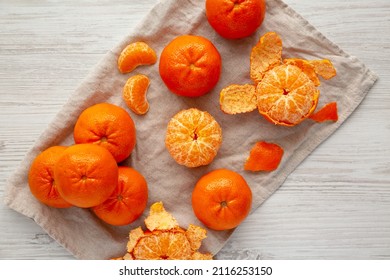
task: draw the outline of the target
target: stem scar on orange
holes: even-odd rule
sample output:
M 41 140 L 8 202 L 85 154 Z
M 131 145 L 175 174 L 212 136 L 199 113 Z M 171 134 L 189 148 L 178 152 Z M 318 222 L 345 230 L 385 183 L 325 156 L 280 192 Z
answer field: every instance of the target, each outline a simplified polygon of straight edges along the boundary
M 140 217 L 140 216 L 144 211 L 146 207 L 148 198 L 148 192 L 147 183 L 144 177 L 139 172 L 132 168 L 123 166 L 120 166 L 118 170 L 119 174 L 118 181 L 118 185 L 110 197 L 101 204 L 92 208 L 93 212 L 102 220 L 107 223 L 112 225 L 119 226 L 130 224 Z
M 192 205 L 194 213 L 199 220 L 208 227 L 215 230 L 228 230 L 236 227 L 246 218 L 250 211 L 252 203 L 252 192 L 245 179 L 239 174 L 233 171 L 226 169 L 218 169 L 208 173 L 200 178 L 196 184 L 192 194 Z
M 196 167 L 210 164 L 216 156 L 222 141 L 222 129 L 212 115 L 205 111 L 201 111 L 195 108 L 190 108 L 192 109 L 183 110 L 178 113 L 169 121 L 166 134 L 165 145 L 173 159 L 180 164 L 189 167 Z
M 83 111 L 78 118 L 74 128 L 74 139 L 76 144 L 85 143 L 93 143 L 102 146 L 111 152 L 117 162 L 120 162 L 124 160 L 130 155 L 134 148 L 136 143 L 136 131 L 134 122 L 128 112 L 121 107 L 113 104 L 105 103 L 99 103 L 88 108 Z
M 160 75 L 163 81 L 170 91 L 180 96 L 193 97 L 197 97 L 205 94 L 212 90 L 219 80 L 221 69 L 221 57 L 215 46 L 207 39 L 201 36 L 185 35 L 175 37 L 163 50 L 160 57 L 159 70 Z
M 67 148 L 60 156 L 54 168 L 54 178 L 56 182 L 59 193 L 65 200 L 74 205 L 83 208 L 87 208 L 95 206 L 104 202 L 116 188 L 118 181 L 118 167 L 116 162 L 111 153 L 106 149 L 98 145 L 92 144 L 77 144 Z
M 208 21 L 215 31 L 225 38 L 230 39 L 237 39 L 246 37 L 254 33 L 260 26 L 265 18 L 266 6 L 265 0 L 206 0 L 206 14 Z
M 54 178 L 54 167 L 61 155 L 66 149 L 68 147 L 60 146 L 53 146 L 48 148 L 39 154 L 33 161 L 30 167 L 28 177 L 29 186 L 32 194 L 41 202 L 49 206 L 57 208 L 67 208 L 73 206 L 69 202 L 65 201 L 58 192 L 56 180 Z

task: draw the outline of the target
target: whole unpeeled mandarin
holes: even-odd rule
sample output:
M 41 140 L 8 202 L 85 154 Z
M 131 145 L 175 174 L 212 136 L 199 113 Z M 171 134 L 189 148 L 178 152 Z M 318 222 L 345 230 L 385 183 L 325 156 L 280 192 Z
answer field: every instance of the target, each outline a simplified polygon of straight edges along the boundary
M 62 153 L 54 167 L 54 178 L 60 195 L 68 202 L 76 206 L 84 208 L 92 207 L 102 203 L 107 199 L 116 188 L 118 181 L 118 166 L 112 154 L 106 149 L 98 145 L 92 144 L 76 144 L 68 148 Z

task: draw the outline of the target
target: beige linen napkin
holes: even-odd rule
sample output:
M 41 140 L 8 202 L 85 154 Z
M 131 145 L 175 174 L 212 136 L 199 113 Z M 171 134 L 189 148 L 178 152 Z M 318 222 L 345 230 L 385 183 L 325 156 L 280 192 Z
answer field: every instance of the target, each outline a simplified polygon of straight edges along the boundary
M 190 223 L 201 225 L 192 212 L 191 203 L 191 192 L 197 180 L 207 172 L 219 168 L 227 168 L 238 172 L 244 176 L 253 191 L 253 211 L 261 205 L 283 182 L 286 178 L 315 148 L 338 128 L 360 103 L 376 80 L 376 76 L 356 58 L 347 54 L 326 38 L 304 19 L 280 0 L 267 0 L 267 12 L 265 20 L 256 34 L 242 40 L 227 40 L 217 35 L 205 19 L 204 0 L 167 0 L 158 2 L 140 24 L 114 48 L 104 56 L 102 60 L 75 91 L 68 101 L 38 139 L 9 181 L 5 197 L 6 205 L 35 220 L 48 234 L 79 259 L 104 259 L 124 255 L 129 230 L 142 224 L 152 202 L 162 201 L 167 209 L 177 218 L 182 227 L 187 227 Z M 52 145 L 73 145 L 72 129 L 78 116 L 86 108 L 96 103 L 107 101 L 127 108 L 121 98 L 122 89 L 127 79 L 137 73 L 147 74 L 151 80 L 148 96 L 151 108 L 145 116 L 138 116 L 129 111 L 135 122 L 137 131 L 137 145 L 130 158 L 122 164 L 133 167 L 142 173 L 148 182 L 149 192 L 148 207 L 141 218 L 129 226 L 115 227 L 103 223 L 88 210 L 74 207 L 69 209 L 54 209 L 39 203 L 30 193 L 27 180 L 30 163 L 38 153 Z M 337 101 L 339 110 L 339 122 L 316 123 L 308 120 L 292 128 L 276 126 L 266 121 L 256 112 L 232 116 L 224 114 L 219 107 L 219 93 L 222 88 L 232 83 L 242 84 L 251 82 L 249 75 L 249 56 L 251 49 L 266 31 L 277 31 L 283 40 L 283 56 L 310 59 L 328 58 L 333 62 L 338 74 L 329 81 L 321 80 L 319 108 L 328 102 Z M 158 65 L 138 67 L 132 74 L 119 74 L 116 64 L 118 55 L 129 42 L 142 41 L 148 43 L 159 54 L 169 41 L 181 34 L 201 35 L 211 40 L 220 52 L 223 64 L 221 78 L 214 90 L 203 97 L 192 99 L 177 96 L 169 92 L 159 76 Z M 176 112 L 195 106 L 212 114 L 223 128 L 223 143 L 214 161 L 208 166 L 191 169 L 176 164 L 165 149 L 164 140 L 167 123 Z M 243 165 L 251 147 L 259 140 L 271 141 L 281 145 L 285 151 L 281 164 L 276 171 L 267 173 L 251 173 L 243 171 Z M 201 249 L 216 254 L 226 243 L 232 231 L 208 231 L 208 236 Z

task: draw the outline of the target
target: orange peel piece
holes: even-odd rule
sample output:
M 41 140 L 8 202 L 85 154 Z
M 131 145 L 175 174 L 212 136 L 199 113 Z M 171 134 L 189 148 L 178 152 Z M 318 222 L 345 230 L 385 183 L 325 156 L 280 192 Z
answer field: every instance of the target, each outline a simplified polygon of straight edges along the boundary
M 149 78 L 144 75 L 140 74 L 131 77 L 128 79 L 123 89 L 123 93 L 122 95 L 123 99 L 128 107 L 135 113 L 139 115 L 142 115 L 147 113 L 149 109 L 149 104 L 146 96 L 148 88 L 149 88 L 150 82 Z
M 254 85 L 247 84 L 243 85 L 238 85 L 235 84 L 224 87 L 220 93 L 220 106 L 222 111 L 228 114 L 233 114 L 251 112 L 257 108 L 256 89 Z
M 274 143 L 270 143 L 263 141 L 258 141 L 252 148 L 249 156 L 246 161 L 244 166 L 244 170 L 251 171 L 272 171 L 277 169 L 280 163 L 283 156 L 284 150 L 278 145 Z
M 213 256 L 209 253 L 202 253 L 198 251 L 202 244 L 202 240 L 207 237 L 207 230 L 195 225 L 189 225 L 187 230 L 180 227 L 176 219 L 170 213 L 166 211 L 162 202 L 157 202 L 151 205 L 149 214 L 145 221 L 147 230 L 145 231 L 138 227 L 130 231 L 129 236 L 129 240 L 127 244 L 127 252 L 123 257 L 113 258 L 116 260 L 134 260 L 138 259 L 147 260 L 211 260 Z
M 338 115 L 337 102 L 330 102 L 325 105 L 319 110 L 311 115 L 309 118 L 317 122 L 334 121 L 335 123 L 338 119 Z
M 310 60 L 308 61 L 310 64 L 314 66 L 314 68 L 315 72 L 323 78 L 327 80 L 328 80 L 336 76 L 337 72 L 333 65 L 331 61 L 327 59 L 322 59 L 320 60 Z
M 270 70 L 274 67 L 280 65 L 282 61 L 282 41 L 278 34 L 274 32 L 268 32 L 263 35 L 260 39 L 258 43 L 253 47 L 250 56 L 250 76 L 255 84 L 259 83 L 262 79 L 265 73 Z
M 314 84 L 315 86 L 319 86 L 320 85 L 320 81 L 315 70 L 315 68 L 313 64 L 306 60 L 297 58 L 287 58 L 289 59 L 284 59 L 283 62 L 284 64 L 297 66 L 299 68 L 307 75 Z
M 141 65 L 150 65 L 155 64 L 157 60 L 157 56 L 155 52 L 149 45 L 144 42 L 135 42 L 126 46 L 122 51 L 118 58 L 117 64 L 119 70 L 122 74 L 131 72 L 137 67 Z

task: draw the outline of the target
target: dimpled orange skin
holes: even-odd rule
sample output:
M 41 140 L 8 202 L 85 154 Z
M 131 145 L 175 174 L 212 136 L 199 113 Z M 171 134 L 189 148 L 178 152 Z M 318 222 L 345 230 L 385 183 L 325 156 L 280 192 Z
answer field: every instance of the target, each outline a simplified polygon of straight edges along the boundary
M 200 178 L 196 184 L 192 194 L 192 204 L 193 210 L 198 219 L 209 228 L 216 230 L 228 230 L 236 227 L 246 218 L 250 211 L 252 202 L 252 193 L 250 188 L 244 178 L 239 174 L 233 171 L 226 169 L 218 169 L 208 173 Z
M 34 160 L 31 165 L 28 176 L 29 185 L 31 192 L 38 200 L 47 205 L 52 207 L 59 208 L 67 208 L 73 206 L 63 199 L 60 195 L 57 189 L 57 185 L 54 179 L 54 167 L 62 153 L 68 147 L 60 146 L 53 146 L 48 148 L 39 154 Z
M 220 34 L 223 37 L 229 39 L 240 39 L 251 35 L 257 30 L 264 20 L 266 11 L 266 5 L 265 0 L 206 0 L 206 15 L 209 22 L 216 32 Z
M 116 188 L 118 181 L 118 167 L 116 162 L 111 153 L 106 149 L 98 145 L 92 144 L 76 144 L 66 149 L 59 158 L 54 168 L 54 178 L 56 182 L 59 193 L 68 202 L 76 206 L 84 208 L 92 207 L 102 203 L 107 199 Z
M 118 170 L 119 171 L 118 182 L 118 186 L 110 196 L 110 197 L 101 204 L 92 208 L 93 212 L 102 220 L 109 224 L 117 226 L 121 226 L 129 224 L 133 222 L 140 217 L 140 216 L 144 211 L 146 207 L 148 198 L 148 192 L 147 183 L 144 177 L 139 172 L 132 168 L 125 166 L 120 166 Z
M 211 91 L 219 81 L 221 69 L 221 57 L 215 46 L 207 39 L 201 36 L 183 35 L 175 38 L 165 47 L 160 56 L 159 70 L 161 78 L 170 91 L 180 96 L 193 97 L 199 97 Z
M 74 127 L 74 139 L 76 144 L 85 143 L 93 143 L 102 146 L 111 152 L 117 162 L 120 162 L 124 160 L 130 155 L 134 148 L 136 143 L 136 132 L 135 125 L 130 115 L 123 108 L 113 104 L 105 103 L 99 103 L 85 109 L 80 115 Z

